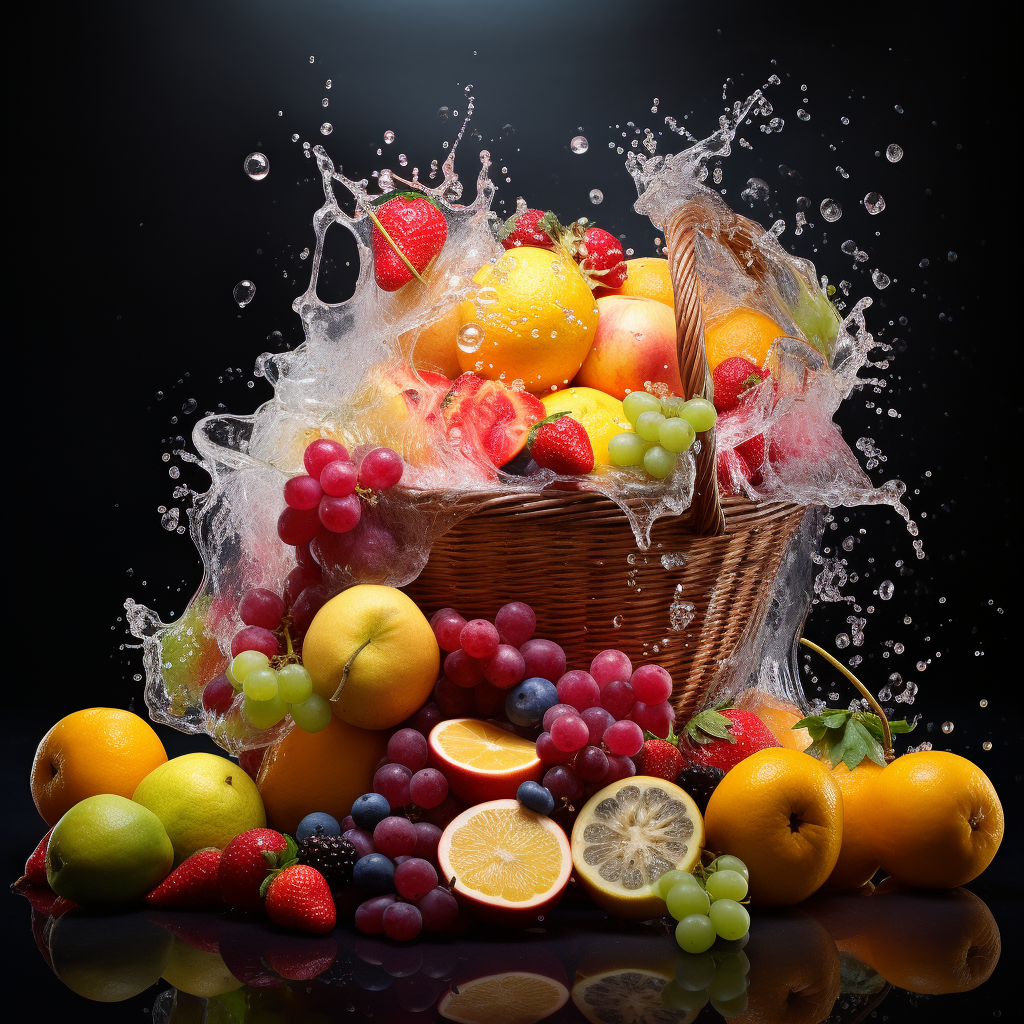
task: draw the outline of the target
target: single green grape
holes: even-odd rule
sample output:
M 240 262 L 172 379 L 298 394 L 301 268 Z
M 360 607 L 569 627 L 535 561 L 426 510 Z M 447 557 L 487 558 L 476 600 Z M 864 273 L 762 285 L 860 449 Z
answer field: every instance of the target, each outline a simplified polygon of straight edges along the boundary
M 743 905 L 731 899 L 719 899 L 712 903 L 709 914 L 709 918 L 718 935 L 727 940 L 736 940 L 742 937 L 748 930 L 750 921 L 749 913 Z
M 247 696 L 243 702 L 242 710 L 245 716 L 254 727 L 261 729 L 268 729 L 280 722 L 288 712 L 288 705 L 276 694 L 272 699 L 264 701 L 255 701 Z
M 666 906 L 670 915 L 678 921 L 693 914 L 700 914 L 707 915 L 710 908 L 710 901 L 707 893 L 698 885 L 692 885 L 684 883 L 678 883 L 670 889 L 665 898 Z
M 628 394 L 623 400 L 623 410 L 630 423 L 635 425 L 641 413 L 649 411 L 661 411 L 661 401 L 646 391 L 635 391 Z
M 709 994 L 707 990 L 690 991 L 673 981 L 669 981 L 662 989 L 661 994 L 662 1003 L 668 1010 L 688 1014 L 687 1019 L 693 1019 L 691 1015 L 695 1014 L 706 1005 L 709 999 Z M 652 1019 L 645 1015 L 643 1019 Z
M 744 991 L 735 998 L 729 1001 L 713 999 L 711 1000 L 713 1008 L 725 1019 L 732 1019 L 740 1016 L 746 1011 L 748 1003 L 748 993 Z
M 269 668 L 270 662 L 267 656 L 259 651 L 250 650 L 240 652 L 232 661 L 229 668 L 230 678 L 240 684 L 244 683 L 246 676 L 251 672 Z
M 720 1002 L 729 1002 L 745 992 L 749 984 L 749 980 L 746 974 L 740 971 L 727 968 L 719 968 L 716 972 L 714 978 L 709 987 L 709 995 Z
M 717 418 L 717 414 L 713 403 L 702 398 L 693 398 L 682 405 L 679 415 L 691 423 L 695 431 L 702 432 L 707 430 L 714 426 Z
M 278 674 L 272 668 L 266 668 L 253 671 L 246 673 L 243 682 L 243 691 L 246 697 L 258 702 L 268 701 L 277 696 L 279 691 Z
M 693 427 L 688 420 L 681 417 L 675 417 L 664 420 L 659 429 L 659 441 L 662 447 L 673 453 L 680 453 L 689 449 L 695 439 L 696 435 Z
M 658 896 L 664 900 L 675 885 L 682 884 L 700 887 L 700 884 L 691 872 L 673 869 L 666 872 L 659 877 L 654 886 L 654 890 Z
M 624 467 L 639 466 L 642 462 L 647 445 L 637 434 L 631 431 L 626 431 L 613 436 L 608 443 L 608 454 L 613 465 Z
M 298 664 L 289 664 L 282 667 L 277 673 L 279 690 L 282 698 L 286 703 L 293 704 L 301 703 L 307 700 L 313 692 L 313 686 L 311 676 L 303 666 Z
M 659 437 L 659 429 L 665 418 L 660 411 L 644 411 L 638 418 L 635 425 L 637 434 L 643 439 L 650 442 L 657 442 Z
M 676 960 L 675 967 L 676 981 L 684 989 L 694 992 L 700 991 L 709 987 L 714 978 L 717 967 L 715 960 L 709 952 L 700 954 L 681 954 Z
M 713 872 L 721 870 L 729 870 L 737 872 L 742 875 L 745 881 L 749 883 L 749 871 L 743 861 L 738 857 L 731 855 L 724 855 L 719 857 L 711 864 L 710 869 Z
M 713 900 L 727 899 L 741 902 L 746 896 L 749 889 L 746 879 L 738 872 L 730 869 L 716 871 L 707 878 L 706 888 L 709 895 Z
M 709 949 L 714 943 L 716 938 L 716 930 L 709 917 L 705 914 L 692 914 L 679 921 L 675 930 L 675 935 L 678 945 L 688 953 L 702 953 Z
M 658 445 L 651 445 L 644 454 L 643 461 L 644 467 L 649 474 L 659 479 L 667 477 L 673 472 L 676 464 L 676 458 L 675 454 Z
M 240 680 L 236 679 L 232 671 L 233 660 L 227 666 L 224 674 L 231 684 L 236 693 L 242 689 L 242 683 Z
M 332 713 L 331 705 L 328 700 L 318 694 L 313 693 L 305 702 L 292 704 L 291 713 L 296 724 L 304 731 L 310 733 L 318 732 L 324 729 L 330 724 Z

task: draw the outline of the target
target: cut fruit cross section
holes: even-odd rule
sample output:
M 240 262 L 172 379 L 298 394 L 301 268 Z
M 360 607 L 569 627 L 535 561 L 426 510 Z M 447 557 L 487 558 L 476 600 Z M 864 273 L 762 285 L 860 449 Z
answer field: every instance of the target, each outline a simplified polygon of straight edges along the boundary
M 631 1024 L 685 1024 L 696 1016 L 666 1008 L 662 996 L 662 991 L 671 978 L 649 970 L 627 969 L 606 972 L 578 980 L 573 987 L 572 996 L 575 1004 L 590 1024 L 606 1024 L 613 1021 Z
M 569 993 L 565 986 L 553 979 L 534 973 L 517 971 L 482 977 L 459 985 L 457 990 L 451 990 L 440 1001 L 438 1011 L 446 1019 L 461 1024 L 535 1024 L 554 1013 L 568 1001 Z
M 569 843 L 561 827 L 545 816 L 526 810 L 514 799 L 502 799 L 479 804 L 463 812 L 448 825 L 439 841 L 438 858 L 445 880 L 454 880 L 453 891 L 469 910 L 482 919 L 508 925 L 523 925 L 541 920 L 559 900 L 567 885 L 572 866 Z

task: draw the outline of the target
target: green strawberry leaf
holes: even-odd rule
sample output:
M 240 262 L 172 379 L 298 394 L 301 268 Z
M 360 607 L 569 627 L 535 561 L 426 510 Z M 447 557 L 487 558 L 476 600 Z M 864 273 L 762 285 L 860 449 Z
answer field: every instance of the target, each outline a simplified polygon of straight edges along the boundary
M 498 240 L 503 241 L 510 237 L 513 233 L 520 214 L 516 213 L 506 219 L 498 230 Z
M 884 735 L 881 719 L 870 712 L 828 709 L 821 714 L 805 717 L 793 725 L 793 729 L 807 728 L 813 742 L 807 752 L 830 764 L 833 769 L 842 760 L 851 771 L 866 758 L 881 766 L 885 765 L 884 751 L 882 745 Z M 908 733 L 917 725 L 901 720 L 889 722 L 891 733 Z
M 906 734 L 911 732 L 916 728 L 917 722 L 916 718 L 911 724 L 904 720 L 889 721 L 890 731 L 897 734 Z
M 555 214 L 551 211 L 546 211 L 543 215 L 536 223 L 536 230 L 546 233 L 554 242 L 558 242 L 565 231 Z
M 698 744 L 708 744 L 718 740 L 725 740 L 731 743 L 736 743 L 736 738 L 730 730 L 732 722 L 728 717 L 714 709 L 701 712 L 689 720 L 686 726 L 686 730 L 691 739 Z
M 376 197 L 369 201 L 371 205 L 378 208 L 393 200 L 401 198 L 410 201 L 418 199 L 422 199 L 434 206 L 438 207 L 437 203 L 432 196 L 421 192 L 413 191 L 404 191 L 400 192 L 390 192 L 380 196 Z
M 277 876 L 279 872 L 275 870 L 267 875 L 261 884 L 259 891 L 259 895 L 261 899 L 265 899 L 268 890 L 272 882 Z
M 822 719 L 823 723 L 827 729 L 838 729 L 844 726 L 850 715 L 850 711 L 839 711 L 822 714 Z

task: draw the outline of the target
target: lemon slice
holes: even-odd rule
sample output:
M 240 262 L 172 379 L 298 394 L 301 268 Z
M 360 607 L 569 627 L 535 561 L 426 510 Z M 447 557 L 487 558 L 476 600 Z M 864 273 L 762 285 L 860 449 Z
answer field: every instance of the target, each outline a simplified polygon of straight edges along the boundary
M 535 973 L 516 971 L 472 980 L 448 992 L 441 1000 L 437 1010 L 446 1019 L 461 1024 L 535 1024 L 558 1010 L 567 1002 L 569 994 L 565 986 L 550 978 Z
M 696 1015 L 667 1008 L 662 998 L 662 991 L 671 979 L 667 975 L 648 970 L 631 968 L 606 972 L 577 981 L 572 989 L 572 998 L 577 1008 L 591 1024 L 607 1024 L 614 1021 L 623 1024 L 688 1024 Z
M 617 916 L 644 920 L 665 913 L 664 901 L 653 891 L 654 884 L 666 871 L 674 869 L 690 871 L 698 862 L 704 841 L 703 821 L 694 800 L 678 786 L 654 777 L 636 776 L 618 781 L 595 794 L 582 809 L 573 828 L 571 845 L 573 862 L 578 878 L 598 905 Z

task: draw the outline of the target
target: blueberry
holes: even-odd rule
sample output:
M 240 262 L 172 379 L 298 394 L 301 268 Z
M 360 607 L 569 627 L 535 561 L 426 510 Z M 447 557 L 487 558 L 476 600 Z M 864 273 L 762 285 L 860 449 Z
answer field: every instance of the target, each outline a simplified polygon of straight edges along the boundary
M 371 853 L 359 859 L 355 864 L 353 870 L 353 884 L 372 895 L 380 895 L 394 891 L 394 864 L 390 859 L 379 853 Z
M 520 803 L 529 810 L 545 815 L 549 815 L 553 812 L 555 804 L 554 798 L 548 789 L 536 782 L 526 781 L 521 784 L 517 792 L 517 798 Z
M 379 822 L 391 814 L 390 804 L 384 796 L 373 792 L 364 794 L 356 799 L 351 808 L 351 815 L 357 827 L 371 832 Z
M 546 711 L 560 701 L 554 684 L 547 680 L 539 677 L 533 677 L 523 681 L 510 691 L 506 700 L 505 710 L 509 719 L 513 724 L 521 726 L 534 726 L 540 724 Z
M 294 839 L 300 843 L 314 835 L 317 826 L 321 827 L 323 836 L 342 836 L 342 831 L 339 822 L 332 816 L 324 812 L 314 812 L 305 816 L 296 828 Z

